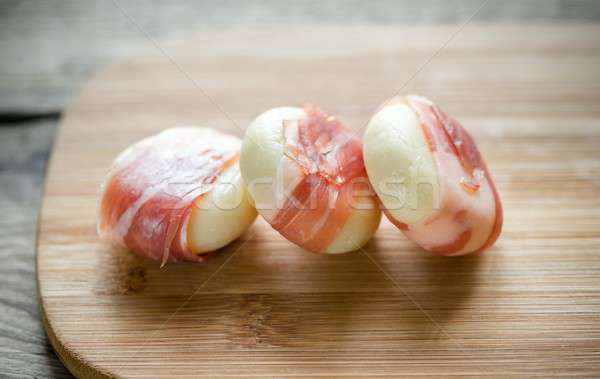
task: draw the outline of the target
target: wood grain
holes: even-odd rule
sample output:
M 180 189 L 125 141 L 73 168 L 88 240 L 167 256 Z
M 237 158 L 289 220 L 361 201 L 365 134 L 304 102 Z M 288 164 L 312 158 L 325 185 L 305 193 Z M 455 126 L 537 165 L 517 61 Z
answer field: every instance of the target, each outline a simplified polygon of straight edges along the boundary
M 417 4 L 412 0 L 375 0 L 367 2 L 356 0 L 298 0 L 294 1 L 262 0 L 232 0 L 224 1 L 196 0 L 160 1 L 134 0 L 101 1 L 61 0 L 22 0 L 18 1 L 0 1 L 0 102 L 0 119 L 25 117 L 32 114 L 39 116 L 50 113 L 59 114 L 77 93 L 81 84 L 97 68 L 108 62 L 117 60 L 151 36 L 158 39 L 188 34 L 201 30 L 212 32 L 239 26 L 270 25 L 284 26 L 321 24 L 354 25 L 402 25 L 413 24 L 428 25 L 442 23 L 459 24 L 467 20 L 482 4 L 484 0 L 420 0 Z M 592 0 L 533 0 L 523 1 L 514 0 L 500 2 L 488 1 L 474 19 L 481 22 L 596 22 L 600 21 L 600 6 Z M 130 20 L 144 28 L 142 33 Z
M 151 46 L 125 61 L 101 70 L 85 87 L 63 118 L 47 178 L 38 239 L 38 283 L 47 332 L 64 365 L 78 376 L 169 377 L 199 376 L 296 377 L 435 375 L 600 375 L 600 180 L 600 71 L 600 26 L 562 26 L 468 25 L 443 50 L 439 50 L 458 27 L 339 27 L 236 29 Z M 379 103 L 398 92 L 426 94 L 471 129 L 492 170 L 505 205 L 505 230 L 496 246 L 479 258 L 442 259 L 419 250 L 386 221 L 364 251 L 336 256 L 315 256 L 291 245 L 260 220 L 241 238 L 203 265 L 175 264 L 163 267 L 102 243 L 95 234 L 95 213 L 99 182 L 115 154 L 131 143 L 171 125 L 194 124 L 217 127 L 241 135 L 248 122 L 261 111 L 277 105 L 318 103 L 359 132 Z
M 0 270 L 0 376 L 8 378 L 44 377 L 61 378 L 72 378 L 53 352 L 42 325 L 37 297 L 37 290 L 35 262 L 36 245 L 35 240 L 38 212 L 42 198 L 46 160 L 51 150 L 56 121 L 37 121 L 14 125 L 0 124 L 0 259 L 2 263 Z

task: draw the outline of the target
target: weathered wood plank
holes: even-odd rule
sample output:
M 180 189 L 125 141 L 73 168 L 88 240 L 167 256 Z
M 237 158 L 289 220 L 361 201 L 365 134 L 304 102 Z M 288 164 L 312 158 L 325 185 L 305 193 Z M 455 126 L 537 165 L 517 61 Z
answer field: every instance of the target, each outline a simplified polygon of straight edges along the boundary
M 424 0 L 417 2 L 407 0 L 347 1 L 343 0 L 325 1 L 313 0 L 289 2 L 285 1 L 239 0 L 223 2 L 189 0 L 172 2 L 138 0 L 134 1 L 110 1 L 46 0 L 42 2 L 28 0 L 19 2 L 0 1 L 0 114 L 7 112 L 35 113 L 61 110 L 94 69 L 105 63 L 126 55 L 141 43 L 147 42 L 147 38 L 131 20 L 138 24 L 150 37 L 163 38 L 205 30 L 214 30 L 245 26 L 316 24 L 339 25 L 396 25 L 415 24 L 428 25 L 438 23 L 458 24 L 468 19 L 483 4 L 484 0 L 458 0 L 448 1 Z M 572 22 L 600 20 L 600 5 L 596 1 L 550 0 L 487 2 L 474 19 L 475 22 L 519 22 L 526 23 L 543 21 Z
M 35 239 L 37 215 L 42 193 L 44 168 L 51 147 L 56 121 L 39 121 L 17 125 L 0 125 L 0 259 L 2 263 L 0 267 L 0 369 L 4 377 L 71 377 L 53 353 L 42 326 L 37 298 L 37 284 L 35 276 Z

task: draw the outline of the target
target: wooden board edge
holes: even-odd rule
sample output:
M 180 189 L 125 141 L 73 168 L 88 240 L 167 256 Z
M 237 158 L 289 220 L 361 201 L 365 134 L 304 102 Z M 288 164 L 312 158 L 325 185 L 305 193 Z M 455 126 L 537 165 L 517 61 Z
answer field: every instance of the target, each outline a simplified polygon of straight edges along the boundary
M 46 194 L 50 168 L 52 164 L 56 144 L 60 137 L 63 124 L 65 120 L 65 114 L 63 113 L 57 123 L 57 128 L 51 148 L 51 152 L 45 167 L 46 175 L 44 181 L 42 193 L 42 199 L 38 213 L 37 218 L 35 240 L 35 271 L 37 295 L 37 299 L 39 306 L 42 324 L 49 341 L 55 353 L 61 362 L 68 370 L 72 374 L 78 378 L 115 378 L 114 375 L 104 370 L 102 370 L 87 362 L 76 354 L 68 347 L 63 343 L 55 331 L 47 315 L 46 309 L 41 295 L 42 291 L 39 273 L 41 248 L 40 245 L 40 236 L 41 226 L 44 219 L 44 212 L 47 199 Z
M 73 375 L 78 378 L 99 378 L 103 379 L 108 378 L 115 378 L 115 376 L 105 371 L 99 369 L 90 364 L 75 354 L 65 345 L 62 342 L 55 332 L 47 317 L 45 309 L 41 298 L 38 295 L 38 300 L 40 303 L 41 316 L 43 325 L 49 340 L 58 358 Z

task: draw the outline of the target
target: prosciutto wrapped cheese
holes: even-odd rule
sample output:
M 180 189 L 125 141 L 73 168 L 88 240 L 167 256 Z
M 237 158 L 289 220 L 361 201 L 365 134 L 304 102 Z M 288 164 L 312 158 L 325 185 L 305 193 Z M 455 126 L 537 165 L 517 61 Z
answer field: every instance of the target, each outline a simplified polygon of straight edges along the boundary
M 403 231 L 406 236 L 427 250 L 442 255 L 461 255 L 481 251 L 493 245 L 500 233 L 503 221 L 503 213 L 500 198 L 488 169 L 470 134 L 455 120 L 426 98 L 414 96 L 392 98 L 377 111 L 368 124 L 364 137 L 364 155 L 367 172 L 372 185 L 379 197 L 384 212 L 390 221 Z
M 242 175 L 259 213 L 283 236 L 306 250 L 318 253 L 341 253 L 358 249 L 369 240 L 379 225 L 381 215 L 376 199 L 367 179 L 362 156 L 362 145 L 358 137 L 335 118 L 327 115 L 316 108 L 281 107 L 272 109 L 262 114 L 250 124 L 243 141 L 240 164 Z
M 101 190 L 98 225 L 98 232 L 103 237 L 128 248 L 138 254 L 158 261 L 202 261 L 205 253 L 221 248 L 237 238 L 249 227 L 256 217 L 256 211 L 250 203 L 242 182 L 238 164 L 241 141 L 237 138 L 208 128 L 190 127 L 180 127 L 166 130 L 132 145 L 117 157 L 107 175 Z

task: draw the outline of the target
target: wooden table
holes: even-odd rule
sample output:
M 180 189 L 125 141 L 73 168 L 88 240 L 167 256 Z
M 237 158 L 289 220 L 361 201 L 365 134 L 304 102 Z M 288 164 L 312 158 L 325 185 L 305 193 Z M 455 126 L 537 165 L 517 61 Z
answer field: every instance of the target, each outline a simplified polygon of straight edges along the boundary
M 237 29 L 148 46 L 148 50 L 100 71 L 72 104 L 61 125 L 49 172 L 39 234 L 38 273 L 45 320 L 52 342 L 68 368 L 79 374 L 151 377 L 180 375 L 315 376 L 380 376 L 416 374 L 497 375 L 600 374 L 600 266 L 599 245 L 600 103 L 600 48 L 600 27 L 591 25 L 468 25 L 464 27 L 302 27 Z M 386 222 L 365 251 L 330 258 L 312 255 L 291 246 L 260 220 L 243 238 L 204 265 L 157 265 L 106 245 L 94 235 L 95 207 L 99 181 L 113 156 L 133 141 L 171 125 L 188 124 L 210 125 L 238 134 L 258 112 L 280 104 L 318 103 L 359 131 L 379 103 L 396 92 L 427 94 L 471 129 L 494 174 L 505 205 L 506 228 L 495 248 L 478 258 L 441 259 L 419 250 Z

